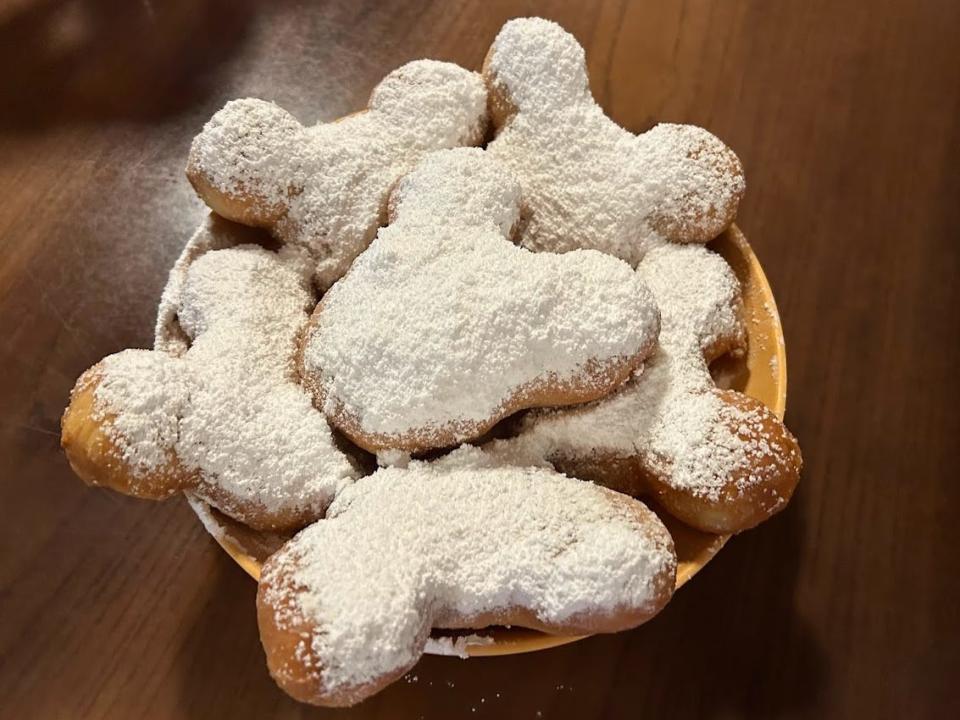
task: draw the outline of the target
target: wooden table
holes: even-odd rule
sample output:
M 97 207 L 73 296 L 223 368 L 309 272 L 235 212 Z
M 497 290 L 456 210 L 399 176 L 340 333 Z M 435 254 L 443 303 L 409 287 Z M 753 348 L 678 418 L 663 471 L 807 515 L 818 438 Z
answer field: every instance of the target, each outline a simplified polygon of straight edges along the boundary
M 254 3 L 223 0 L 125 3 L 20 0 L 0 8 L 0 429 L 0 715 L 12 718 L 333 717 L 295 704 L 275 687 L 266 672 L 253 617 L 254 584 L 216 547 L 181 500 L 158 505 L 86 489 L 71 473 L 58 447 L 58 420 L 75 377 L 100 357 L 128 346 L 149 346 L 155 306 L 169 266 L 204 211 L 182 174 L 190 138 L 226 99 L 251 95 L 273 99 L 305 120 L 331 119 L 358 108 L 381 75 L 409 59 L 430 56 L 477 67 L 501 23 L 512 15 L 541 14 L 562 21 L 586 46 L 595 95 L 615 121 L 637 132 L 660 120 L 701 123 L 732 144 L 744 162 L 750 187 L 738 220 L 764 263 L 780 302 L 790 356 L 789 424 L 802 441 L 806 462 L 801 488 L 787 512 L 735 541 L 651 623 L 633 632 L 595 638 L 536 655 L 468 661 L 428 657 L 403 681 L 342 717 L 385 718 L 517 717 L 959 717 L 960 652 L 958 483 L 960 254 L 960 3 L 911 0 L 796 2 L 578 2 Z

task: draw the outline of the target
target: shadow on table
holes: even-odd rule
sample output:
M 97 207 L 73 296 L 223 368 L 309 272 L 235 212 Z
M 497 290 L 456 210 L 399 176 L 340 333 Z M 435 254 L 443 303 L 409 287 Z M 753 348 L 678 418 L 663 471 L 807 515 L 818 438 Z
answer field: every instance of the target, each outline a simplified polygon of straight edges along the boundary
M 614 718 L 638 716 L 663 714 L 668 710 L 671 718 L 754 717 L 780 717 L 800 713 L 815 714 L 823 699 L 827 676 L 825 655 L 797 605 L 802 590 L 797 585 L 803 533 L 802 498 L 798 498 L 780 517 L 731 541 L 707 568 L 678 593 L 661 617 L 647 627 L 634 632 L 622 644 L 614 638 L 600 640 L 606 647 L 599 651 L 619 654 L 602 717 Z
M 426 656 L 405 678 L 353 709 L 332 711 L 298 705 L 277 689 L 268 677 L 256 630 L 253 583 L 224 556 L 211 583 L 211 597 L 199 613 L 182 659 L 182 703 L 192 718 L 230 717 L 447 718 L 459 717 L 582 718 L 781 716 L 819 708 L 826 678 L 823 655 L 796 605 L 796 583 L 802 526 L 801 508 L 798 502 L 764 526 L 730 542 L 713 563 L 679 593 L 663 613 L 646 626 L 627 633 L 596 637 L 544 652 L 497 658 L 460 659 Z
M 213 69 L 239 49 L 259 10 L 275 5 L 251 0 L 158 0 L 139 2 L 116 2 L 112 0 L 19 0 L 0 10 L 0 67 L 5 68 L 0 80 L 0 129 L 31 131 L 65 120 L 131 119 L 140 120 L 152 119 L 180 111 L 205 95 L 216 79 Z

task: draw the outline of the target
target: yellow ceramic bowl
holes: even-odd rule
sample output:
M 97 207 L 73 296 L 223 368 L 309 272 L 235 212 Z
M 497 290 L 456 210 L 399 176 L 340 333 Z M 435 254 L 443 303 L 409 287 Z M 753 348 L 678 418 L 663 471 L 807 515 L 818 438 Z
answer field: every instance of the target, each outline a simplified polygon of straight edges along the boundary
M 718 385 L 739 390 L 763 402 L 782 418 L 786 404 L 787 373 L 785 347 L 778 313 L 771 289 L 759 263 L 742 233 L 735 226 L 710 243 L 710 247 L 728 261 L 742 284 L 749 343 L 747 355 L 740 359 L 722 358 L 712 366 Z M 286 540 L 283 536 L 256 532 L 210 508 L 195 498 L 187 498 L 208 531 L 231 557 L 253 578 L 258 579 L 262 562 Z M 483 642 L 471 642 L 471 636 L 461 633 L 449 633 L 464 636 L 462 644 L 470 656 L 503 655 L 541 650 L 575 641 L 584 636 L 558 636 L 521 628 L 488 628 L 481 631 Z M 716 555 L 731 536 L 714 535 L 697 531 L 660 512 L 674 539 L 678 556 L 677 589 L 685 584 Z

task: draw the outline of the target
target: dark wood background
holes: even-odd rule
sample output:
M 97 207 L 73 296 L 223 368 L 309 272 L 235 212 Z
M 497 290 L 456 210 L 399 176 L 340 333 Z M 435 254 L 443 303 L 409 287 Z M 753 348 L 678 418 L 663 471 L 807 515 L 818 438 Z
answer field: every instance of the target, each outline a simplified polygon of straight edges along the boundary
M 273 99 L 306 121 L 332 119 L 360 107 L 377 79 L 406 60 L 428 56 L 477 67 L 501 23 L 513 15 L 540 14 L 562 21 L 586 46 L 595 95 L 616 121 L 637 132 L 660 120 L 701 123 L 733 145 L 745 164 L 749 188 L 739 221 L 764 264 L 779 299 L 790 357 L 789 424 L 802 441 L 807 467 L 798 493 L 787 512 L 736 540 L 647 627 L 532 655 L 467 661 L 428 657 L 407 678 L 343 718 L 558 717 L 960 717 L 960 637 L 958 417 L 960 266 L 960 3 L 907 0 L 557 2 L 271 3 L 219 0 L 127 2 L 17 0 L 0 4 L 0 625 L 0 715 L 12 718 L 334 717 L 294 703 L 276 689 L 265 670 L 254 618 L 254 585 L 207 537 L 182 500 L 154 505 L 86 489 L 70 472 L 58 446 L 58 420 L 75 376 L 106 353 L 150 343 L 155 307 L 169 266 L 204 211 L 182 174 L 190 138 L 226 99 L 250 95 Z

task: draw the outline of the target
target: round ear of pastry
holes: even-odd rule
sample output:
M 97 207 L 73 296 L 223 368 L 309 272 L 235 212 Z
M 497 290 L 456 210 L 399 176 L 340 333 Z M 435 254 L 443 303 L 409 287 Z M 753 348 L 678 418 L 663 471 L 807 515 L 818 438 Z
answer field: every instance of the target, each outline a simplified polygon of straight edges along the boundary
M 286 258 L 253 245 L 206 252 L 186 269 L 176 316 L 191 345 L 179 358 L 160 351 L 128 350 L 109 356 L 80 376 L 62 421 L 62 443 L 73 469 L 89 484 L 106 486 L 137 497 L 162 499 L 182 490 L 189 490 L 227 514 L 259 530 L 296 529 L 320 517 L 337 491 L 360 474 L 351 459 L 336 447 L 330 427 L 295 380 L 292 365 L 295 343 L 314 301 L 305 264 L 294 254 Z
M 519 215 L 519 188 L 500 164 L 478 149 L 461 148 L 431 154 L 399 184 L 391 199 L 392 221 L 353 265 L 349 273 L 328 292 L 311 319 L 300 357 L 302 377 L 331 422 L 367 450 L 396 449 L 412 452 L 454 445 L 483 433 L 504 417 L 523 408 L 577 404 L 603 397 L 626 380 L 655 346 L 660 321 L 656 305 L 641 279 L 622 261 L 591 250 L 566 254 L 532 253 L 511 243 L 508 236 Z
M 648 620 L 666 604 L 674 588 L 676 561 L 672 540 L 659 519 L 638 500 L 540 468 L 493 467 L 443 462 L 436 467 L 415 461 L 408 469 L 384 468 L 345 490 L 332 504 L 327 517 L 301 532 L 265 564 L 258 592 L 258 621 L 269 668 L 277 683 L 296 699 L 320 705 L 341 706 L 357 703 L 400 677 L 419 660 L 431 629 L 516 625 L 554 633 L 581 634 L 624 630 Z
M 797 483 L 802 462 L 798 443 L 778 418 L 761 403 L 738 392 L 719 390 L 713 385 L 706 358 L 744 345 L 740 291 L 736 278 L 721 257 L 700 246 L 665 245 L 650 252 L 637 269 L 655 295 L 663 316 L 660 346 L 645 365 L 643 374 L 633 377 L 619 392 L 583 408 L 530 413 L 517 438 L 493 443 L 486 451 L 529 462 L 548 461 L 557 469 L 635 496 L 655 496 L 672 515 L 701 530 L 719 533 L 737 532 L 752 527 L 786 506 Z
M 373 237 L 384 218 L 385 201 L 392 185 L 428 151 L 482 142 L 486 131 L 486 92 L 480 76 L 450 63 L 422 60 L 406 64 L 388 75 L 373 91 L 367 110 L 334 122 L 307 128 L 273 103 L 252 99 L 231 101 L 208 122 L 192 144 L 186 174 L 202 199 L 216 212 L 234 221 L 269 229 L 280 240 L 308 251 L 315 265 L 315 281 L 323 290 L 335 282 Z
M 520 239 L 523 245 L 535 250 L 566 251 L 578 248 L 592 248 L 611 253 L 635 265 L 650 247 L 663 242 L 705 242 L 717 236 L 732 223 L 745 188 L 742 168 L 736 155 L 712 134 L 696 126 L 664 124 L 635 136 L 608 119 L 590 94 L 584 51 L 575 38 L 555 23 L 538 18 L 514 19 L 504 25 L 489 51 L 482 71 L 489 90 L 491 111 L 498 134 L 487 150 L 507 165 L 523 185 L 529 217 Z
M 560 471 L 596 482 L 616 491 L 639 497 L 654 497 L 670 514 L 697 529 L 722 534 L 737 532 L 754 527 L 785 507 L 798 481 L 801 459 L 798 444 L 779 419 L 759 401 L 737 392 L 713 390 L 701 395 L 684 396 L 675 411 L 655 420 L 657 435 L 644 431 L 634 451 L 626 452 L 621 448 L 599 447 L 591 450 L 581 447 L 556 447 L 548 454 L 551 464 Z M 655 454 L 640 443 L 665 444 L 667 422 L 703 423 L 705 427 L 670 448 L 669 454 Z M 581 423 L 575 420 L 564 428 L 560 446 L 588 423 L 587 432 L 598 433 L 617 408 L 635 409 L 626 402 L 590 417 L 593 409 L 587 410 Z M 651 368 L 645 382 L 657 385 L 660 373 Z M 629 384 L 622 393 L 629 396 L 632 388 Z M 640 399 L 630 397 L 638 405 L 644 406 Z
M 148 499 L 161 500 L 196 484 L 196 476 L 181 465 L 174 451 L 178 429 L 178 420 L 189 394 L 182 363 L 174 357 L 147 350 L 127 350 L 107 357 L 83 373 L 72 390 L 69 404 L 62 418 L 62 444 L 70 464 L 78 476 L 90 485 L 107 487 L 125 494 Z M 101 398 L 112 395 L 129 398 L 123 409 L 103 403 Z M 136 434 L 124 435 L 124 428 L 138 427 Z
M 263 230 L 229 221 L 210 211 L 185 245 L 170 271 L 159 302 L 154 330 L 153 350 L 161 350 L 170 355 L 180 356 L 189 349 L 191 341 L 181 326 L 178 317 L 182 301 L 182 292 L 191 266 L 197 258 L 212 251 L 246 245 L 260 245 L 268 249 L 276 249 L 277 243 Z

